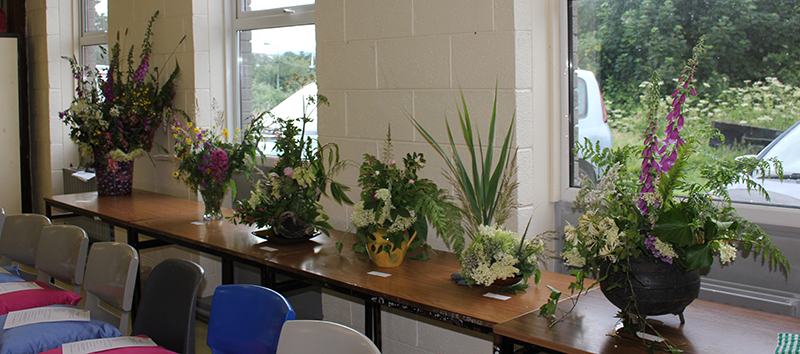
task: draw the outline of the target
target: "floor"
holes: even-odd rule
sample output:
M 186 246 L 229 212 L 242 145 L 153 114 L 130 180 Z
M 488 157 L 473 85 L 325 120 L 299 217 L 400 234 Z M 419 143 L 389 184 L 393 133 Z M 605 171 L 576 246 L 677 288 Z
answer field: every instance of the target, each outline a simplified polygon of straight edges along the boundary
M 205 322 L 197 319 L 196 323 L 195 336 L 196 354 L 212 354 L 211 349 L 207 346 L 206 341 L 208 329 L 208 324 Z

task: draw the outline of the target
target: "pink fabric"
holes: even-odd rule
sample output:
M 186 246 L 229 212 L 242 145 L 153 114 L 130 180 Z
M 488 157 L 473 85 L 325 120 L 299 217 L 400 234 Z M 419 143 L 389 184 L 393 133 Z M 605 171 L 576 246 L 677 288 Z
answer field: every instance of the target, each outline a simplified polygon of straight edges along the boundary
M 171 351 L 159 346 L 155 347 L 134 347 L 120 348 L 103 351 L 98 353 L 109 354 L 176 354 L 175 352 Z M 41 354 L 62 354 L 62 348 L 57 348 L 50 350 L 40 353 Z M 136 337 L 148 338 L 144 335 L 140 335 Z
M 0 33 L 5 33 L 7 30 L 7 25 L 5 12 L 3 8 L 0 8 Z
M 83 297 L 69 291 L 59 290 L 49 288 L 46 284 L 37 281 L 33 283 L 37 283 L 43 289 L 35 289 L 18 291 L 4 294 L 0 294 L 0 315 L 4 315 L 12 311 L 16 311 L 51 305 L 76 305 Z

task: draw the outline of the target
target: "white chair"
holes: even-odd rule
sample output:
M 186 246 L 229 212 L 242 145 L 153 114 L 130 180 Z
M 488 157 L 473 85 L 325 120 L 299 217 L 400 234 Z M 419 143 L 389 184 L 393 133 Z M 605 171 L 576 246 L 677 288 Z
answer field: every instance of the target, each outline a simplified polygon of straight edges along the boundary
M 127 244 L 115 242 L 98 242 L 92 245 L 86 264 L 86 271 L 84 279 L 84 287 L 87 294 L 85 301 L 85 309 L 90 311 L 91 315 L 102 321 L 116 326 L 123 335 L 127 335 L 134 289 L 139 261 L 138 253 L 133 247 Z M 120 317 L 100 306 L 101 300 L 122 312 Z
M 333 322 L 309 320 L 286 321 L 282 328 L 277 350 L 277 354 L 312 353 L 345 354 L 380 354 L 379 350 L 369 338 L 351 328 Z
M 73 292 L 79 295 L 84 279 L 89 240 L 84 230 L 79 227 L 70 225 L 43 226 L 36 251 L 35 266 L 38 272 L 36 280 L 50 285 L 55 288 L 61 288 L 51 282 L 51 278 L 73 286 Z
M 15 261 L 23 265 L 33 268 L 35 265 L 36 249 L 42 228 L 51 225 L 50 221 L 46 216 L 38 214 L 21 214 L 17 215 L 10 215 L 5 218 L 2 234 L 0 238 L 0 255 L 2 258 L 0 265 L 5 266 L 10 266 Z M 20 275 L 23 279 L 32 281 L 36 278 L 35 274 L 25 272 L 21 270 Z

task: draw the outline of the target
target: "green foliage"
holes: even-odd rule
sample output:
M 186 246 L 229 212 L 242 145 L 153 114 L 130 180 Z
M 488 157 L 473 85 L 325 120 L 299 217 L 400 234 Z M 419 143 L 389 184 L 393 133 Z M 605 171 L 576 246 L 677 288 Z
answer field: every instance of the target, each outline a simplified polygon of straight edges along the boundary
M 253 54 L 253 111 L 261 112 L 270 110 L 303 87 L 292 79 L 293 75 L 304 77 L 315 74 L 316 70 L 312 65 L 312 53 L 298 52 L 287 52 L 273 55 Z
M 510 146 L 514 123 L 513 117 L 503 141 L 500 154 L 495 164 L 494 158 L 497 99 L 497 89 L 495 89 L 493 107 L 489 127 L 488 140 L 484 146 L 481 136 L 475 133 L 464 96 L 461 91 L 461 105 L 458 109 L 460 127 L 469 155 L 466 159 L 462 159 L 458 152 L 449 121 L 445 119 L 451 151 L 447 152 L 422 126 L 415 118 L 411 118 L 414 125 L 445 160 L 448 167 L 447 177 L 456 188 L 456 198 L 460 201 L 462 214 L 467 223 L 467 230 L 473 239 L 477 233 L 480 225 L 502 224 L 508 217 L 510 209 L 514 208 L 513 197 L 518 185 L 515 178 L 516 170 L 515 151 Z M 463 238 L 453 243 L 457 254 L 463 249 Z
M 424 155 L 415 152 L 406 154 L 403 160 L 403 169 L 399 168 L 393 154 L 391 139 L 391 129 L 389 128 L 381 160 L 370 154 L 364 154 L 364 161 L 360 167 L 359 184 L 362 189 L 360 202 L 355 205 L 352 220 L 357 229 L 358 242 L 353 246 L 356 252 L 362 251 L 368 236 L 374 234 L 379 227 L 387 229 L 386 238 L 396 247 L 401 247 L 402 242 L 410 240 L 407 233 L 417 232 L 417 237 L 409 246 L 409 253 L 421 247 L 422 253 L 411 256 L 420 259 L 427 259 L 427 220 L 437 229 L 437 233 L 447 245 L 453 244 L 455 240 L 464 233 L 458 216 L 459 210 L 446 190 L 440 188 L 431 180 L 419 177 L 418 172 L 425 164 Z
M 325 214 L 319 200 L 322 195 L 332 197 L 337 203 L 354 204 L 345 193 L 350 188 L 332 178 L 347 166 L 348 161 L 340 159 L 337 145 L 332 143 L 322 145 L 305 134 L 305 126 L 312 121 L 309 115 L 322 104 L 328 104 L 327 98 L 321 95 L 305 97 L 302 118 L 286 118 L 276 117 L 269 113 L 274 122 L 272 130 L 276 137 L 275 151 L 279 157 L 267 176 L 257 169 L 262 178 L 256 181 L 250 199 L 237 202 L 231 221 L 235 223 L 255 224 L 259 227 L 268 227 L 278 232 L 287 228 L 287 219 L 297 215 L 303 227 L 314 228 L 328 235 L 328 230 L 333 228 L 327 221 L 330 217 Z M 291 81 L 302 87 L 315 80 L 314 76 L 301 76 L 294 74 Z
M 709 59 L 705 65 L 707 69 L 696 78 L 709 84 L 707 99 L 713 100 L 731 83 L 742 83 L 746 80 L 761 81 L 769 77 L 779 77 L 789 85 L 800 86 L 800 64 L 797 60 L 800 50 L 794 43 L 800 42 L 800 32 L 795 30 L 800 22 L 800 1 L 748 0 L 717 0 L 701 2 L 693 0 L 588 0 L 575 3 L 577 16 L 576 26 L 578 67 L 593 71 L 598 75 L 605 98 L 619 105 L 618 109 L 626 110 L 635 109 L 638 104 L 637 84 L 648 79 L 650 72 L 677 73 L 681 66 L 680 58 L 688 56 L 694 43 L 703 33 L 707 38 Z

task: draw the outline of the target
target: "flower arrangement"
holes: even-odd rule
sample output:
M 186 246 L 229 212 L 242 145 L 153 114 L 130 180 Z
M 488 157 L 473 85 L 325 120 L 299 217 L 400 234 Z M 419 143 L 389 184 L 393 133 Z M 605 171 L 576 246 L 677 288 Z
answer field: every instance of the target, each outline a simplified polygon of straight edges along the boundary
M 424 155 L 415 152 L 407 154 L 403 159 L 403 169 L 399 167 L 393 155 L 391 139 L 391 129 L 388 130 L 381 160 L 370 154 L 364 154 L 364 161 L 360 167 L 359 184 L 362 189 L 360 202 L 355 205 L 351 219 L 357 230 L 358 241 L 354 246 L 354 251 L 362 253 L 366 252 L 367 239 L 381 228 L 386 229 L 384 238 L 391 243 L 390 247 L 382 248 L 379 252 L 389 252 L 402 247 L 403 242 L 409 242 L 408 249 L 411 252 L 421 247 L 422 252 L 412 255 L 413 259 L 427 259 L 427 231 L 428 220 L 435 227 L 441 238 L 448 240 L 463 232 L 461 227 L 458 208 L 452 201 L 446 190 L 438 188 L 434 181 L 418 177 L 419 170 L 425 166 Z M 418 235 L 413 241 L 407 232 Z
M 693 79 L 700 55 L 704 50 L 702 37 L 680 76 L 677 88 L 668 99 L 669 105 L 664 134 L 659 134 L 659 116 L 663 110 L 658 77 L 654 72 L 646 97 L 649 127 L 645 130 L 643 146 L 630 146 L 602 150 L 589 144 L 578 147 L 589 160 L 600 168 L 603 176 L 596 186 L 586 180 L 575 201 L 576 208 L 584 211 L 576 226 L 568 223 L 564 229 L 565 241 L 562 256 L 576 278 L 570 287 L 571 293 L 579 292 L 573 299 L 573 308 L 582 291 L 587 290 L 613 273 L 624 273 L 629 283 L 639 282 L 630 272 L 631 259 L 644 256 L 650 263 L 665 263 L 678 265 L 686 271 L 712 266 L 716 254 L 723 265 L 735 259 L 737 246 L 763 253 L 773 266 L 779 265 L 789 272 L 788 261 L 762 229 L 738 215 L 732 205 L 725 186 L 739 182 L 765 193 L 752 178 L 751 172 L 758 170 L 763 175 L 772 168 L 780 169 L 780 162 L 745 158 L 733 160 L 714 158 L 717 163 L 699 167 L 704 183 L 687 182 L 685 178 L 690 158 L 705 134 L 683 135 L 684 109 L 689 97 L 696 95 Z M 551 288 L 554 292 L 549 303 L 541 307 L 541 316 L 551 316 L 555 314 L 560 293 Z M 637 316 L 635 305 L 622 310 L 622 318 Z M 597 274 L 599 280 L 586 288 L 583 280 Z M 628 285 L 612 284 L 617 287 Z
M 153 24 L 158 15 L 157 11 L 149 20 L 137 66 L 133 63 L 133 47 L 127 52 L 127 64 L 123 66 L 118 34 L 116 43 L 111 49 L 109 70 L 106 74 L 79 65 L 76 59 L 64 57 L 71 63 L 73 76 L 77 81 L 76 96 L 69 108 L 58 114 L 70 129 L 70 138 L 79 145 L 83 157 L 94 156 L 94 167 L 114 173 L 119 167 L 119 163 L 129 161 L 150 151 L 152 147 L 154 134 L 162 122 L 172 116 L 169 112 L 175 92 L 175 81 L 179 72 L 178 64 L 163 84 L 159 84 L 162 71 L 154 68 L 155 74 L 149 74 L 152 49 L 151 37 Z
M 448 121 L 446 124 L 449 140 L 452 150 L 448 153 L 436 141 L 413 117 L 412 122 L 417 130 L 421 133 L 443 158 L 447 165 L 446 176 L 455 189 L 455 195 L 460 205 L 461 216 L 465 222 L 467 233 L 472 241 L 476 238 L 481 226 L 502 225 L 516 206 L 514 199 L 518 185 L 516 181 L 516 151 L 510 147 L 514 121 L 513 117 L 503 141 L 499 156 L 495 162 L 495 148 L 494 139 L 497 115 L 497 90 L 495 90 L 492 113 L 489 126 L 489 134 L 485 149 L 481 137 L 473 131 L 473 126 L 466 101 L 462 91 L 461 96 L 462 105 L 457 107 L 461 131 L 468 150 L 467 158 L 461 158 Z M 460 255 L 465 245 L 464 235 L 454 235 L 453 239 L 448 240 L 455 252 Z M 472 163 L 468 167 L 465 162 Z
M 490 286 L 498 280 L 513 279 L 501 291 L 515 293 L 519 291 L 526 291 L 528 279 L 533 276 L 537 285 L 541 276 L 541 272 L 538 268 L 538 263 L 544 255 L 544 240 L 538 236 L 531 239 L 525 239 L 526 231 L 521 238 L 515 232 L 504 229 L 497 225 L 491 226 L 481 225 L 478 232 L 470 244 L 461 254 L 461 267 L 460 276 L 470 285 L 476 284 L 486 286 Z M 523 277 L 522 282 L 514 281 L 517 277 Z
M 467 104 L 462 91 L 458 113 L 462 136 L 467 145 L 468 156 L 463 160 L 457 148 L 448 121 L 446 125 L 452 150 L 448 154 L 416 120 L 412 118 L 413 124 L 447 162 L 446 176 L 455 189 L 461 212 L 471 243 L 464 249 L 464 236 L 453 238 L 453 248 L 459 255 L 462 267 L 460 272 L 451 276 L 460 284 L 478 284 L 487 286 L 499 280 L 522 278 L 522 280 L 503 287 L 501 291 L 513 293 L 527 289 L 529 279 L 533 274 L 535 283 L 539 282 L 541 273 L 537 263 L 545 255 L 544 238 L 553 232 L 547 232 L 526 240 L 527 227 L 521 238 L 515 232 L 504 230 L 501 226 L 509 217 L 516 205 L 513 198 L 517 191 L 515 150 L 510 147 L 514 121 L 513 117 L 504 137 L 500 153 L 495 163 L 495 147 L 494 140 L 497 118 L 497 90 L 495 90 L 492 113 L 489 123 L 489 135 L 485 148 L 480 135 L 474 131 Z
M 269 228 L 276 236 L 295 239 L 314 235 L 317 230 L 329 235 L 328 229 L 334 228 L 326 221 L 330 218 L 324 212 L 319 200 L 322 195 L 328 196 L 328 186 L 330 186 L 330 196 L 338 203 L 353 204 L 344 192 L 350 189 L 332 178 L 347 166 L 347 162 L 339 159 L 338 146 L 332 143 L 321 145 L 306 135 L 305 128 L 307 123 L 311 122 L 310 114 L 322 104 L 328 104 L 327 98 L 322 95 L 312 95 L 305 98 L 302 118 L 285 118 L 275 117 L 269 113 L 274 120 L 273 127 L 276 138 L 275 150 L 278 157 L 267 175 L 257 169 L 262 178 L 256 181 L 250 199 L 238 202 L 234 210 L 233 222 Z M 291 81 L 303 88 L 315 80 L 314 76 L 301 76 L 293 74 Z M 327 152 L 327 167 L 324 161 Z
M 263 115 L 251 118 L 244 130 L 237 129 L 233 137 L 225 127 L 220 132 L 215 124 L 211 129 L 195 127 L 190 121 L 184 125 L 177 121 L 170 127 L 176 141 L 174 145 L 175 157 L 180 161 L 173 176 L 182 180 L 194 191 L 215 186 L 224 186 L 235 187 L 231 178 L 234 172 L 244 172 L 249 174 L 249 170 L 255 165 L 257 157 L 261 152 L 258 146 L 262 138 L 261 134 L 264 128 Z

